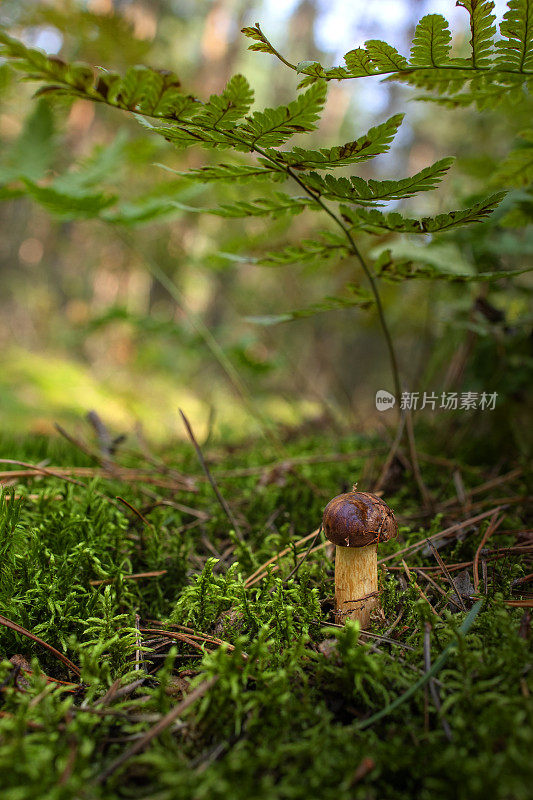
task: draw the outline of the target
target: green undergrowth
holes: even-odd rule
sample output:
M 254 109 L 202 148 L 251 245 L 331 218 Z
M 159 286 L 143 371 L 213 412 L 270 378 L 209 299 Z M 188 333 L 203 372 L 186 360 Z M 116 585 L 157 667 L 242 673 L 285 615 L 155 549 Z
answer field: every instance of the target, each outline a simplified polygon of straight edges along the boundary
M 508 605 L 527 598 L 528 553 L 504 549 L 524 545 L 524 503 L 506 504 L 500 525 L 486 545 L 500 555 L 482 554 L 479 566 L 481 609 L 467 635 L 460 630 L 474 599 L 454 596 L 455 586 L 442 574 L 431 573 L 441 592 L 415 570 L 437 564 L 428 546 L 391 561 L 381 575 L 383 618 L 374 620 L 369 638 L 351 621 L 342 628 L 332 626 L 333 554 L 323 548 L 299 560 L 309 543 L 295 544 L 318 527 L 325 502 L 357 481 L 363 490 L 375 480 L 388 448 L 374 437 L 315 435 L 289 440 L 280 451 L 261 441 L 230 450 L 208 446 L 204 453 L 239 526 L 235 532 L 218 504 L 189 444 L 172 444 L 149 458 L 124 445 L 115 462 L 140 472 L 145 476 L 71 474 L 76 485 L 52 476 L 22 477 L 3 493 L 0 508 L 0 614 L 58 650 L 80 669 L 80 678 L 42 644 L 1 624 L 0 638 L 0 782 L 2 800 L 97 798 L 193 799 L 304 798 L 380 800 L 384 798 L 449 798 L 527 800 L 533 784 L 531 641 L 527 608 Z M 423 516 L 416 488 L 406 473 L 391 477 L 385 496 L 400 518 L 400 538 L 381 547 L 385 557 L 454 523 L 496 508 L 499 499 L 526 495 L 522 474 L 475 497 L 480 506 L 438 505 L 455 494 L 451 467 L 425 460 L 422 473 L 437 503 L 433 514 Z M 94 460 L 66 442 L 33 437 L 20 441 L 2 438 L 1 456 L 54 468 L 95 466 Z M 471 563 L 490 522 L 490 514 L 438 549 L 445 564 L 467 563 L 468 578 L 473 579 Z M 106 771 L 187 695 L 211 676 L 218 679 L 194 704 L 105 778 Z M 361 730 L 363 721 L 389 706 L 424 675 L 424 639 L 433 664 L 450 644 L 449 656 L 429 692 L 429 682 L 375 723 Z M 466 491 L 495 476 L 478 465 L 460 465 Z M 147 632 L 152 627 L 180 633 L 179 625 L 212 639 L 186 642 Z M 250 587 L 245 580 L 285 547 L 289 552 Z M 140 685 L 121 696 L 120 690 L 136 680 Z M 181 488 L 180 474 L 190 480 L 189 490 Z M 128 576 L 163 571 L 135 580 Z

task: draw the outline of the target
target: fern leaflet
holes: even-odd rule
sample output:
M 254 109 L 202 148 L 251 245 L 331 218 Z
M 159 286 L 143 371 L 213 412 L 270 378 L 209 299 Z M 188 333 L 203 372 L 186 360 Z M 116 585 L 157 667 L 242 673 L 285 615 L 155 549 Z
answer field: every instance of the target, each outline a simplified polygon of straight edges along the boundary
M 370 294 L 359 286 L 355 284 L 349 284 L 345 287 L 348 291 L 348 296 L 327 296 L 322 300 L 312 304 L 305 308 L 277 315 L 271 315 L 252 317 L 247 317 L 248 321 L 265 326 L 269 326 L 281 323 L 314 316 L 319 313 L 323 313 L 331 311 L 353 307 L 358 307 L 364 310 L 370 309 L 374 304 L 374 300 Z
M 402 55 L 393 47 L 385 42 L 380 40 L 370 40 L 365 42 L 365 47 L 372 63 L 377 71 L 397 71 L 406 68 L 408 65 L 407 59 Z
M 275 218 L 283 214 L 288 214 L 293 215 L 301 213 L 305 208 L 309 207 L 314 208 L 314 204 L 311 198 L 305 197 L 294 197 L 281 192 L 275 192 L 273 198 L 261 198 L 251 201 L 241 201 L 230 204 L 223 204 L 215 209 L 210 209 L 210 213 L 225 217 L 271 216 Z
M 473 68 L 485 67 L 490 66 L 492 58 L 494 37 L 496 32 L 494 11 L 494 2 L 491 0 L 458 0 L 457 5 L 465 8 L 469 12 L 470 22 L 471 38 L 470 43 L 472 55 L 469 61 Z
M 450 212 L 420 219 L 407 218 L 396 212 L 384 214 L 374 209 L 355 209 L 345 206 L 340 206 L 344 219 L 356 229 L 360 229 L 372 232 L 388 232 L 425 234 L 445 231 L 458 226 L 480 221 L 488 216 L 499 204 L 505 195 L 502 191 L 488 197 L 467 209 Z
M 253 101 L 254 95 L 247 80 L 241 75 L 235 75 L 229 81 L 221 95 L 212 95 L 207 103 L 202 107 L 201 111 L 194 120 L 196 124 L 222 129 L 232 128 L 236 122 L 247 114 Z
M 533 70 L 533 0 L 509 0 L 508 9 L 500 26 L 500 32 L 503 38 L 495 44 L 498 51 L 497 66 L 506 69 L 517 70 L 521 72 Z
M 357 48 L 345 54 L 344 58 L 348 71 L 350 77 L 363 77 L 378 73 L 378 69 L 373 61 L 369 52 L 363 48 Z
M 411 50 L 410 64 L 415 66 L 419 65 L 437 67 L 448 61 L 451 42 L 451 36 L 447 20 L 439 14 L 430 14 L 422 18 L 416 27 Z
M 254 27 L 245 27 L 240 30 L 247 38 L 254 40 L 253 44 L 249 45 L 248 50 L 255 51 L 264 52 L 275 55 L 279 55 L 261 30 L 259 23 L 255 23 Z
M 373 205 L 381 201 L 388 201 L 409 198 L 419 192 L 432 190 L 440 182 L 453 162 L 453 159 L 447 158 L 441 160 L 410 177 L 394 181 L 389 180 L 383 181 L 372 180 L 366 181 L 358 177 L 336 179 L 332 175 L 327 175 L 323 178 L 316 173 L 311 173 L 305 177 L 306 184 L 317 193 L 330 199 L 339 200 L 348 200 L 353 203 L 361 205 Z
M 327 169 L 335 167 L 343 167 L 353 163 L 366 161 L 387 151 L 404 117 L 404 114 L 396 114 L 380 125 L 370 128 L 366 134 L 354 141 L 330 148 L 312 151 L 296 147 L 289 151 L 268 151 L 269 155 L 297 170 L 314 169 Z
M 309 239 L 303 239 L 299 246 L 294 245 L 290 245 L 280 250 L 266 253 L 257 262 L 269 266 L 279 266 L 313 260 L 317 258 L 325 259 L 347 255 L 349 251 L 347 240 L 343 235 L 330 232 L 323 232 L 320 239 L 313 240 Z
M 271 147 L 281 145 L 296 133 L 314 130 L 325 101 L 326 93 L 326 87 L 324 82 L 311 87 L 286 106 L 280 106 L 274 109 L 268 108 L 263 111 L 254 112 L 247 122 L 238 128 L 239 133 L 244 133 L 249 140 L 251 146 Z

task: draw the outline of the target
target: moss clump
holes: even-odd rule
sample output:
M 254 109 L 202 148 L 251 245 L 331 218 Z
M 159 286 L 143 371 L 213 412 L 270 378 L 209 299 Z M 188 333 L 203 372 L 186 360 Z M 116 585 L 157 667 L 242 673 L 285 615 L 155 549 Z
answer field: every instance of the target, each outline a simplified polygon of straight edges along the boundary
M 317 436 L 287 443 L 282 461 L 264 445 L 208 454 L 223 493 L 243 529 L 243 542 L 232 532 L 188 446 L 177 444 L 158 454 L 160 465 L 150 467 L 134 452 L 120 457 L 115 472 L 71 475 L 81 486 L 56 477 L 22 478 L 3 495 L 0 507 L 0 613 L 64 654 L 80 668 L 80 679 L 43 645 L 2 624 L 0 630 L 0 783 L 5 800 L 96 798 L 290 799 L 320 797 L 326 800 L 436 798 L 527 800 L 533 780 L 531 642 L 527 610 L 507 604 L 522 597 L 516 580 L 526 572 L 521 503 L 507 505 L 499 528 L 482 557 L 488 572 L 479 571 L 485 604 L 468 636 L 457 634 L 467 612 L 453 604 L 454 590 L 427 547 L 386 563 L 391 569 L 381 575 L 384 616 L 366 636 L 353 622 L 340 629 L 330 625 L 333 568 L 325 547 L 300 559 L 311 541 L 296 544 L 317 527 L 325 503 L 364 473 L 365 457 L 359 454 L 380 443 L 351 436 L 339 442 Z M 386 494 L 401 521 L 399 540 L 384 545 L 381 555 L 392 554 L 468 515 L 451 505 L 433 519 L 421 520 L 415 487 L 406 479 L 399 491 Z M 47 458 L 53 467 L 91 468 L 95 463 L 65 444 L 29 439 L 22 442 L 3 441 L 2 451 L 11 458 L 37 463 Z M 359 731 L 359 724 L 409 689 L 424 672 L 424 654 L 433 661 L 455 640 L 449 659 L 436 678 L 437 705 L 427 686 L 369 728 Z M 102 781 L 102 774 L 207 676 L 218 681 L 187 710 Z M 490 519 L 489 515 L 438 550 L 455 577 L 460 563 L 472 577 L 471 563 Z M 449 475 L 433 465 L 425 474 L 433 492 L 449 496 Z M 498 492 L 482 497 L 481 513 L 497 505 Z M 484 482 L 480 468 L 464 471 L 472 486 Z M 524 495 L 519 477 L 500 496 Z M 186 492 L 177 472 L 193 478 Z M 286 554 L 262 570 L 261 565 L 286 549 Z M 246 580 L 258 570 L 258 581 Z

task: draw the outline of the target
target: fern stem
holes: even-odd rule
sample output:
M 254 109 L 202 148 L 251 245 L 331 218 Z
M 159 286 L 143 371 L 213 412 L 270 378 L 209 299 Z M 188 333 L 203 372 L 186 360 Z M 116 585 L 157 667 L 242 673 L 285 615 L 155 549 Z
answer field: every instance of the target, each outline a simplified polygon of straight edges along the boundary
M 387 75 L 397 75 L 435 69 L 446 71 L 460 71 L 476 73 L 485 72 L 521 75 L 533 75 L 533 70 L 523 70 L 526 56 L 527 28 L 527 18 L 526 21 L 526 34 L 520 68 L 516 69 L 497 67 L 493 65 L 479 66 L 474 62 L 470 65 L 453 64 L 449 63 L 441 64 L 436 64 L 432 58 L 432 64 L 408 66 L 401 69 L 380 70 L 363 75 L 353 75 L 347 74 L 341 78 L 324 75 L 316 77 L 327 81 L 334 80 L 348 80 Z M 297 65 L 290 62 L 276 49 L 257 25 L 265 41 L 271 49 L 267 52 L 276 57 L 289 68 L 299 74 L 308 75 L 304 70 L 299 70 Z
M 359 261 L 368 280 L 375 300 L 381 327 L 386 340 L 390 360 L 396 396 L 399 404 L 401 396 L 401 384 L 399 367 L 397 357 L 392 338 L 385 316 L 383 306 L 375 277 L 372 274 L 361 252 L 357 246 L 350 232 L 344 225 L 340 219 L 339 221 L 334 213 L 333 216 L 344 232 L 356 257 Z
M 399 404 L 401 393 L 401 382 L 398 361 L 391 334 L 385 316 L 381 298 L 376 281 L 367 263 L 349 230 L 342 221 L 326 204 L 322 199 L 311 190 L 307 186 L 291 168 L 287 166 L 284 170 L 328 215 L 343 232 L 349 243 L 352 252 L 359 262 L 370 285 L 371 290 L 375 300 L 380 323 L 387 345 L 395 391 Z M 277 164 L 275 160 L 267 153 L 259 148 L 255 148 L 258 153 Z
M 319 195 L 313 192 L 289 166 L 281 165 L 287 175 L 291 177 L 322 209 L 335 223 L 342 231 L 349 243 L 350 249 L 359 262 L 369 283 L 375 300 L 381 327 L 387 344 L 395 392 L 398 404 L 397 408 L 399 416 L 399 430 L 403 427 L 404 422 L 401 407 L 401 383 L 399 365 L 391 334 L 386 319 L 381 298 L 375 277 L 355 241 L 350 231 L 343 222 L 326 204 Z M 407 424 L 407 442 L 411 458 L 413 473 L 423 501 L 426 507 L 431 507 L 431 498 L 422 478 L 416 449 L 411 412 L 408 408 L 404 413 Z M 270 154 L 260 148 L 254 146 L 254 150 L 270 161 L 280 166 Z

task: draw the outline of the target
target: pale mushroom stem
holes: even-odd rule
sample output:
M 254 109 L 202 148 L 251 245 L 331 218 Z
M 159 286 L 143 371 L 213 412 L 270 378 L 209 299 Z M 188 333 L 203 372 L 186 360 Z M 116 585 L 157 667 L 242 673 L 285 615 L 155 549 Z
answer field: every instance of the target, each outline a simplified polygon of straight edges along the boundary
M 371 612 L 379 606 L 377 559 L 377 543 L 368 546 L 358 547 L 350 547 L 336 546 L 335 575 L 335 614 L 337 623 L 344 624 L 347 618 L 359 620 L 362 629 L 367 628 L 369 624 Z

